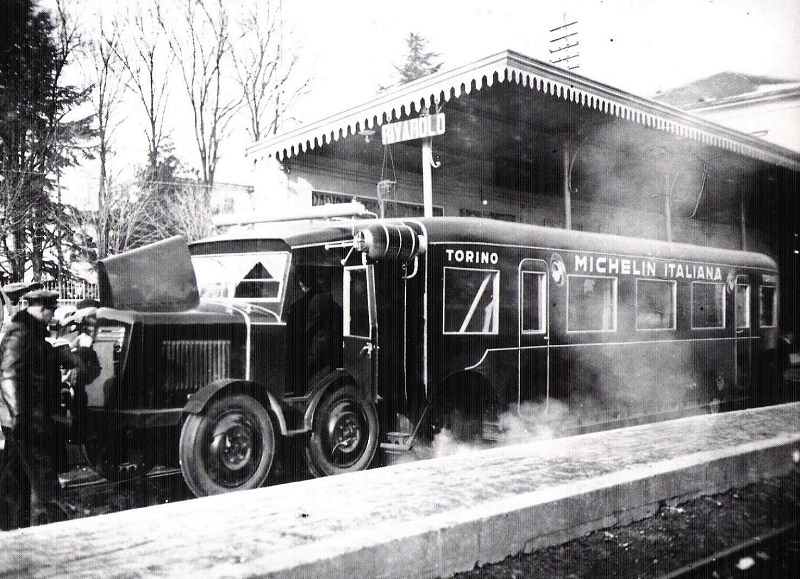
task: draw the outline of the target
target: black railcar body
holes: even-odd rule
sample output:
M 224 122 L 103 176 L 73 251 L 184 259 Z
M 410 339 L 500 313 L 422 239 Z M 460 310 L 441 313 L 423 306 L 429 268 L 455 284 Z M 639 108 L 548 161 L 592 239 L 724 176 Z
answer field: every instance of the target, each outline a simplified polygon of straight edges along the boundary
M 541 424 L 561 433 L 582 432 L 749 404 L 779 384 L 778 269 L 772 258 L 759 254 L 476 219 L 443 217 L 280 224 L 189 244 L 199 298 L 193 303 L 186 279 L 176 280 L 184 307 L 125 309 L 101 307 L 95 345 L 103 370 L 86 389 L 88 405 L 81 437 L 96 468 L 110 479 L 132 476 L 156 464 L 179 464 L 190 487 L 198 496 L 261 486 L 270 470 L 278 437 L 304 436 L 307 464 L 316 476 L 367 469 L 380 446 L 392 456 L 429 443 L 443 430 L 466 442 L 515 438 L 513 424 L 535 433 Z M 133 254 L 142 283 L 165 283 L 163 272 L 172 266 L 162 250 Z M 125 296 L 110 280 L 107 296 Z M 318 349 L 329 357 L 320 365 L 312 365 Z M 124 255 L 114 268 L 126 272 Z M 320 328 L 335 335 L 319 338 Z

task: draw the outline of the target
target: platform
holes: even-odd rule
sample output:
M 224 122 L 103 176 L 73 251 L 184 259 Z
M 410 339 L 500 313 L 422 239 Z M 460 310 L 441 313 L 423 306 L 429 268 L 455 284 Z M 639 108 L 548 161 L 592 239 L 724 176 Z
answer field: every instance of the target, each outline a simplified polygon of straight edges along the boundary
M 765 478 L 787 473 L 800 457 L 800 402 L 778 406 L 690 418 L 568 438 L 493 449 L 321 479 L 129 511 L 0 534 L 0 576 L 31 577 L 421 577 L 443 577 L 520 552 L 560 543 L 594 530 L 651 516 L 662 501 L 720 492 Z

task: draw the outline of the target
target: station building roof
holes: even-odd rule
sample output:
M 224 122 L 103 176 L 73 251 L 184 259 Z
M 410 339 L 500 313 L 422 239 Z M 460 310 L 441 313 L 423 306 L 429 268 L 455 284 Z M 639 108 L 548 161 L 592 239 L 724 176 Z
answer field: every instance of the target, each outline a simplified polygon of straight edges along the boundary
M 421 111 L 435 109 L 460 97 L 500 83 L 514 84 L 528 88 L 533 100 L 521 108 L 537 108 L 539 113 L 534 121 L 539 125 L 536 130 L 553 134 L 581 134 L 599 116 L 614 117 L 632 124 L 668 133 L 677 138 L 696 142 L 702 147 L 718 148 L 762 162 L 800 171 L 800 153 L 703 119 L 665 103 L 632 94 L 542 62 L 511 50 L 506 50 L 463 66 L 438 72 L 382 93 L 365 103 L 295 129 L 273 135 L 254 144 L 246 150 L 249 157 L 268 157 L 283 160 L 370 130 L 377 131 L 381 125 L 419 115 Z M 579 107 L 585 114 L 563 114 L 565 102 L 569 108 Z

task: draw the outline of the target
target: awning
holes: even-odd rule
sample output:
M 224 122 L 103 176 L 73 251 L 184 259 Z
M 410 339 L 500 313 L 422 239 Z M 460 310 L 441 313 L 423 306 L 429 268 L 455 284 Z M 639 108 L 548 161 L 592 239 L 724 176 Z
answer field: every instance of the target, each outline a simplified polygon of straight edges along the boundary
M 464 66 L 430 75 L 378 95 L 371 101 L 316 122 L 261 140 L 248 148 L 246 154 L 252 157 L 272 157 L 282 160 L 368 129 L 376 129 L 386 123 L 417 115 L 421 111 L 498 82 L 511 82 L 635 123 L 666 132 L 707 145 L 724 149 L 752 158 L 800 171 L 800 154 L 750 135 L 725 127 L 656 101 L 633 95 L 509 50 Z

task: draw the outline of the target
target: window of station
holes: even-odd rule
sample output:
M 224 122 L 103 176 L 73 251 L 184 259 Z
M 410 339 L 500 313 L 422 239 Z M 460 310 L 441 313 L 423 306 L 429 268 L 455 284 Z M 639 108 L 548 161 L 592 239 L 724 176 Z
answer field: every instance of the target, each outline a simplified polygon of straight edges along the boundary
M 636 330 L 676 329 L 676 282 L 665 280 L 652 280 L 636 279 Z
M 692 282 L 692 329 L 716 329 L 725 327 L 725 284 L 721 283 L 697 282 Z
M 543 333 L 547 330 L 545 324 L 546 316 L 546 274 L 542 272 L 521 271 L 521 331 L 524 333 Z
M 745 329 L 751 327 L 750 312 L 751 293 L 749 284 L 741 283 L 737 283 L 736 290 L 736 329 Z
M 444 334 L 497 334 L 499 326 L 499 270 L 487 270 L 444 267 L 444 301 L 443 330 Z
M 777 308 L 777 288 L 773 286 L 761 286 L 760 291 L 760 313 L 759 322 L 761 327 L 775 327 L 777 318 L 776 314 Z
M 568 275 L 568 284 L 567 331 L 578 332 L 617 331 L 617 279 L 612 277 Z

